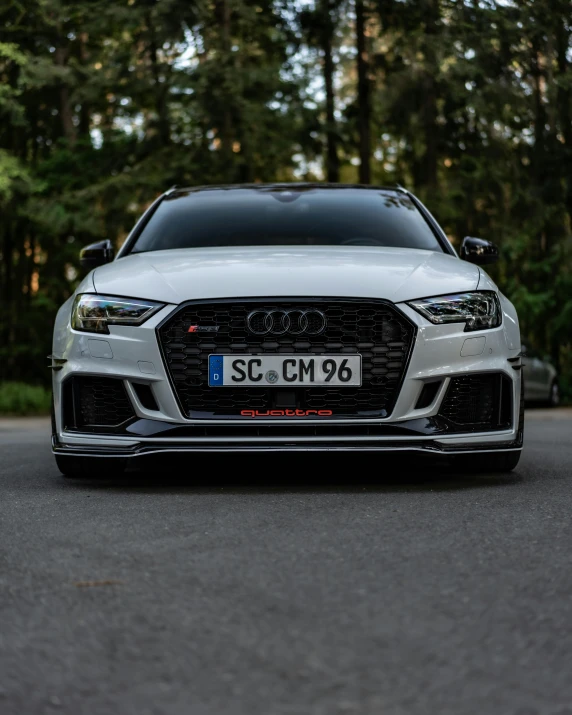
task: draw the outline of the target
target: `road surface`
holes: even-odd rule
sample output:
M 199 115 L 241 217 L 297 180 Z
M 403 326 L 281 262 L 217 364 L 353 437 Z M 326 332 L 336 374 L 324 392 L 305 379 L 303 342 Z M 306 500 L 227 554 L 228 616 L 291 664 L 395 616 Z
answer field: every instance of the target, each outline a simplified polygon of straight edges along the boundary
M 463 477 L 400 465 L 389 467 L 385 458 L 293 456 L 285 461 L 289 478 L 277 478 L 271 456 L 191 458 L 175 475 L 167 470 L 118 482 L 69 481 L 59 475 L 49 451 L 46 420 L 0 420 L 0 714 L 13 715 L 43 713 L 232 715 L 572 715 L 572 410 L 528 411 L 525 452 L 517 471 L 509 475 Z

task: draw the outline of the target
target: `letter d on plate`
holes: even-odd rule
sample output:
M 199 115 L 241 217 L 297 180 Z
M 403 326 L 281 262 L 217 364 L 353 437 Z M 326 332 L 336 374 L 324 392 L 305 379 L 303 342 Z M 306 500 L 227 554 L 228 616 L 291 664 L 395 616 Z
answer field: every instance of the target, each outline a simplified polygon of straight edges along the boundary
M 209 386 L 214 386 L 223 385 L 223 377 L 224 371 L 223 360 L 223 356 L 219 355 L 211 355 L 209 358 Z

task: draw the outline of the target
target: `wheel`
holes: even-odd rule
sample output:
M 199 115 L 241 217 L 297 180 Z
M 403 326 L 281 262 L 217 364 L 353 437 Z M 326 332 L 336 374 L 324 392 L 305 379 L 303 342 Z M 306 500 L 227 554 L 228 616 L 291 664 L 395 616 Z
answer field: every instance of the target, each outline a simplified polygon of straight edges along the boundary
M 120 476 L 124 473 L 126 465 L 126 460 L 121 458 L 111 457 L 97 458 L 68 455 L 55 453 L 55 458 L 57 466 L 64 477 L 69 478 L 92 478 L 101 479 L 112 478 Z M 52 398 L 51 416 L 52 438 L 57 438 L 56 430 L 55 411 L 53 397 Z
M 94 458 L 59 454 L 55 454 L 56 463 L 61 473 L 68 478 L 91 478 L 104 479 L 118 477 L 124 473 L 126 464 L 126 460 L 121 458 L 112 457 Z
M 560 403 L 560 394 L 558 382 L 555 380 L 553 380 L 550 388 L 548 400 L 548 407 L 557 407 Z
M 520 459 L 521 454 L 520 450 L 506 452 L 495 452 L 479 454 L 471 454 L 457 455 L 452 458 L 452 465 L 461 471 L 468 472 L 484 472 L 491 473 L 495 472 L 500 473 L 512 471 L 517 465 Z

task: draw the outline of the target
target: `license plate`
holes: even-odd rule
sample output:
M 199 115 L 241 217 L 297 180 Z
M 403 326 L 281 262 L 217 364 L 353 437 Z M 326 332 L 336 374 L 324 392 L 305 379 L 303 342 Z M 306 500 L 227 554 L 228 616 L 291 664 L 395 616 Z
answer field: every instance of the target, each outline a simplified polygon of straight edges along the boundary
M 209 386 L 258 387 L 317 386 L 355 387 L 361 385 L 361 355 L 355 355 L 252 355 L 209 355 Z

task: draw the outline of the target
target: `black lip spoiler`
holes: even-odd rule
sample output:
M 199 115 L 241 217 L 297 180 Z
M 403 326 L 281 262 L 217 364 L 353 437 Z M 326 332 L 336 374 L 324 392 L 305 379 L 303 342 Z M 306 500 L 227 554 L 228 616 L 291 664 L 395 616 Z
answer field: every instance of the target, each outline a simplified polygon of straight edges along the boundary
M 133 458 L 143 458 L 155 455 L 183 455 L 187 453 L 214 453 L 305 452 L 383 452 L 396 454 L 406 452 L 436 456 L 446 456 L 462 453 L 475 453 L 522 450 L 522 445 L 516 441 L 493 444 L 465 445 L 442 445 L 433 440 L 414 442 L 361 442 L 357 441 L 341 444 L 335 441 L 330 442 L 284 443 L 270 441 L 264 442 L 245 442 L 231 445 L 220 443 L 197 442 L 192 444 L 169 443 L 153 444 L 147 443 L 131 448 L 95 447 L 91 445 L 87 447 L 73 445 L 59 444 L 53 440 L 53 453 L 81 456 Z

